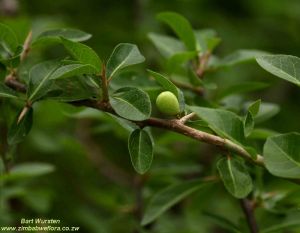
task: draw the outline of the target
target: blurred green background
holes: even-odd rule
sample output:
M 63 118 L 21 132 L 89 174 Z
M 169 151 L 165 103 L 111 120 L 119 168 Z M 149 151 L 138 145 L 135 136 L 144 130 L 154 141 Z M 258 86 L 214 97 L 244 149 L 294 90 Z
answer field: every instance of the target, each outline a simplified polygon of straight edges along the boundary
M 16 225 L 22 217 L 32 218 L 37 217 L 61 219 L 65 226 L 81 226 L 80 232 L 137 232 L 140 209 L 136 209 L 136 203 L 140 203 L 141 195 L 145 201 L 158 190 L 172 183 L 187 177 L 193 177 L 214 172 L 214 167 L 208 166 L 217 158 L 205 156 L 216 152 L 213 148 L 172 133 L 155 130 L 155 155 L 153 167 L 148 175 L 141 177 L 136 175 L 132 168 L 127 150 L 127 142 L 128 132 L 109 116 L 90 110 L 86 110 L 77 114 L 74 107 L 50 101 L 43 101 L 35 108 L 33 129 L 25 141 L 12 152 L 15 164 L 34 161 L 49 163 L 55 165 L 55 172 L 35 179 L 23 179 L 10 183 L 4 194 L 7 198 L 1 203 L 0 214 L 0 225 Z M 25 37 L 28 29 L 32 27 L 35 33 L 51 28 L 64 27 L 78 28 L 94 35 L 86 44 L 94 48 L 105 61 L 117 43 L 126 42 L 137 44 L 146 59 L 145 67 L 159 70 L 163 62 L 158 52 L 146 37 L 149 32 L 166 32 L 172 35 L 171 31 L 155 19 L 156 14 L 163 11 L 175 11 L 185 16 L 195 28 L 214 28 L 223 41 L 215 53 L 223 57 L 237 49 L 257 49 L 279 54 L 290 54 L 300 57 L 300 0 L 294 0 L 163 0 L 89 0 L 81 1 L 71 0 L 49 1 L 28 0 L 21 1 L 0 0 L 1 20 L 17 28 L 21 25 L 24 30 L 17 31 L 20 37 Z M 225 192 L 222 186 L 218 186 L 202 191 L 161 217 L 149 232 L 181 233 L 218 232 L 225 232 L 203 213 L 209 210 L 226 217 L 232 216 L 232 221 L 238 223 L 242 214 L 237 202 Z M 246 96 L 246 99 L 253 100 L 260 98 L 265 101 L 279 104 L 282 111 L 262 126 L 278 132 L 300 131 L 300 93 L 297 87 L 273 77 L 253 62 L 230 69 L 226 69 L 212 76 L 220 88 L 245 80 L 266 81 L 272 85 L 265 90 Z M 260 211 L 258 221 L 262 226 L 267 225 L 273 221 L 283 221 L 283 216 Z M 60 48 L 52 48 L 40 56 L 54 57 L 61 54 Z M 15 109 L 5 109 L 2 105 L 1 112 L 2 117 Z M 272 190 L 273 185 L 288 186 L 271 181 L 266 188 Z M 6 130 L 2 123 L 1 132 Z M 143 182 L 143 190 L 139 187 Z

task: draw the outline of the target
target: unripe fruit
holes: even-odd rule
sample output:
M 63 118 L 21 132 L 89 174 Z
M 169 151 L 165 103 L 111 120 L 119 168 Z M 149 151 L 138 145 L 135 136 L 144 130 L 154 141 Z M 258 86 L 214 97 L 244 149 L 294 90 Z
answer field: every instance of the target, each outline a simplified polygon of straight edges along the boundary
M 172 115 L 176 115 L 180 113 L 180 109 L 178 100 L 177 98 L 172 92 L 168 91 L 163 91 L 165 92 L 160 93 L 157 98 L 156 101 L 157 108 L 158 108 L 160 112 L 170 116 Z

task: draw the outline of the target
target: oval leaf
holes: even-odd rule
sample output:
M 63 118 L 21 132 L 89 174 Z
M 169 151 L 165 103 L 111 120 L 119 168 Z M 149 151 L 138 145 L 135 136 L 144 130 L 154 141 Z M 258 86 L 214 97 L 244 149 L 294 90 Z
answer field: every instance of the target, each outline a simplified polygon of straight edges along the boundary
M 96 74 L 97 72 L 96 68 L 88 64 L 70 64 L 68 65 L 62 66 L 57 69 L 51 74 L 50 79 L 59 79 L 86 74 L 86 75 L 91 74 Z
M 151 103 L 148 94 L 141 90 L 137 88 L 131 87 L 125 87 L 118 90 L 111 96 L 110 101 L 112 107 L 116 112 L 120 116 L 130 120 L 139 121 L 145 120 L 149 118 L 151 113 Z
M 8 144 L 11 145 L 16 144 L 24 140 L 25 136 L 26 137 L 30 130 L 32 125 L 33 111 L 32 107 L 31 109 L 30 107 L 28 110 L 21 120 L 19 122 L 19 116 L 20 114 L 23 110 L 18 114 L 9 129 L 8 136 Z
M 134 168 L 139 174 L 143 174 L 148 171 L 151 165 L 153 158 L 153 144 L 151 136 L 149 135 L 147 131 L 139 129 L 135 129 L 131 134 L 128 141 L 128 147 L 131 159 L 132 164 Z
M 109 59 L 107 63 L 106 70 L 106 77 L 109 78 L 113 77 L 118 71 L 126 67 L 144 62 L 145 60 L 144 56 L 142 55 L 141 54 L 137 46 L 133 44 L 125 43 L 121 43 L 116 46 Z
M 181 40 L 182 40 L 188 50 L 196 50 L 196 41 L 194 33 L 192 27 L 187 19 L 180 15 L 176 13 L 172 12 L 164 12 L 157 15 L 157 18 L 170 26 Z
M 256 123 L 260 123 L 265 121 L 271 118 L 280 112 L 280 106 L 276 104 L 272 103 L 270 103 L 262 102 L 260 105 L 259 110 L 257 114 L 254 118 Z
M 224 229 L 228 230 L 229 232 L 236 233 L 242 233 L 239 229 L 239 227 L 231 220 L 224 217 L 223 216 L 208 212 L 203 212 L 204 216 L 208 217 L 212 222 Z
M 241 94 L 245 93 L 252 92 L 263 89 L 267 88 L 269 85 L 270 84 L 259 82 L 244 82 L 239 84 L 233 85 L 223 90 L 220 90 L 220 92 L 217 97 L 219 99 L 221 99 L 230 95 Z
M 29 101 L 33 102 L 41 98 L 45 95 L 46 95 L 52 83 L 50 78 L 53 73 L 57 70 L 60 65 L 58 62 L 54 61 L 46 61 L 33 66 L 29 73 L 29 83 L 27 92 L 27 96 Z
M 61 28 L 63 29 L 54 29 L 45 31 L 40 34 L 34 42 L 33 45 L 37 44 L 38 43 L 47 43 L 60 42 L 60 37 L 62 37 L 71 41 L 76 42 L 80 42 L 85 41 L 91 38 L 92 35 L 77 29 Z
M 212 51 L 221 41 L 219 37 L 217 37 L 217 32 L 213 29 L 203 29 L 201 30 L 194 30 L 197 46 L 197 50 L 199 50 L 202 52 L 208 52 L 206 51 L 212 52 Z
M 54 171 L 54 166 L 50 164 L 44 163 L 34 162 L 36 163 L 27 163 L 19 164 L 13 167 L 8 174 L 6 174 L 0 179 L 5 180 L 20 179 L 27 178 L 44 175 L 50 173 Z
M 191 106 L 190 109 L 206 122 L 208 123 L 209 127 L 219 135 L 219 136 L 227 138 L 237 143 L 241 143 L 243 144 L 245 140 L 243 123 L 239 117 L 240 116 L 238 116 L 232 112 L 224 110 L 218 109 L 214 109 L 201 107 Z
M 206 186 L 208 182 L 204 183 L 203 181 L 196 180 L 198 181 L 190 181 L 178 184 L 172 185 L 162 190 L 153 196 L 148 205 L 146 208 L 145 213 L 142 220 L 142 225 L 146 225 L 152 222 L 156 219 L 162 214 L 174 205 L 182 200 L 194 192 Z
M 3 84 L 1 82 L 0 85 L 0 97 L 9 98 L 18 98 L 17 93 Z
M 175 54 L 169 58 L 166 65 L 168 70 L 171 74 L 175 72 L 177 67 L 181 67 L 182 64 L 187 62 L 196 57 L 197 53 L 196 51 L 186 51 L 188 52 L 183 52 Z
M 64 46 L 69 52 L 73 57 L 79 61 L 84 64 L 88 64 L 92 66 L 96 69 L 98 73 L 100 73 L 102 68 L 102 63 L 96 52 L 86 45 L 80 43 L 65 39 L 66 38 L 61 37 L 62 42 Z
M 9 27 L 4 24 L 0 23 L 0 58 L 5 59 L 5 60 L 12 57 L 14 54 L 16 50 L 18 45 L 18 42 L 17 38 L 15 34 Z
M 184 46 L 182 42 L 175 38 L 164 35 L 162 35 L 154 33 L 149 33 L 148 36 L 151 41 L 157 49 L 161 54 L 163 56 L 167 58 L 168 58 L 176 54 L 176 53 L 183 52 L 184 50 Z
M 215 69 L 216 68 L 219 68 L 228 67 L 251 61 L 255 61 L 255 58 L 259 56 L 266 55 L 267 53 L 263 51 L 255 50 L 249 50 L 243 49 L 245 50 L 238 50 L 226 56 L 218 61 L 217 63 L 213 65 Z
M 250 112 L 254 118 L 258 113 L 260 109 L 261 101 L 260 99 L 250 104 L 248 108 L 248 112 Z
M 244 120 L 244 131 L 245 137 L 248 137 L 250 135 L 254 128 L 255 123 L 254 120 L 253 115 L 249 110 Z
M 150 74 L 156 81 L 158 83 L 166 90 L 172 92 L 177 98 L 179 102 L 180 106 L 180 111 L 183 111 L 185 107 L 185 103 L 183 94 L 169 79 L 162 75 L 158 73 L 148 69 L 149 70 L 147 70 Z
M 243 198 L 247 196 L 252 190 L 253 187 L 252 180 L 248 172 L 242 163 L 238 160 L 231 158 L 230 159 L 226 158 L 223 158 L 218 161 L 217 166 L 219 172 L 222 180 L 228 192 L 232 194 L 234 197 L 239 198 Z
M 65 102 L 69 102 L 81 100 L 86 99 L 95 98 L 99 97 L 99 90 L 96 82 L 98 77 L 92 78 L 94 77 L 84 76 L 75 76 L 71 78 L 73 79 L 67 79 L 61 78 L 53 80 L 53 84 L 47 95 L 48 100 L 49 98 L 53 99 L 57 101 Z
M 261 56 L 256 59 L 259 65 L 267 71 L 278 77 L 295 84 L 299 86 L 300 86 L 300 58 L 294 56 L 288 55 L 264 55 L 266 56 Z
M 289 133 L 287 134 L 283 134 L 275 136 L 269 137 L 265 143 L 263 152 L 266 166 L 270 173 L 276 176 L 287 178 L 295 178 L 300 179 L 300 133 Z

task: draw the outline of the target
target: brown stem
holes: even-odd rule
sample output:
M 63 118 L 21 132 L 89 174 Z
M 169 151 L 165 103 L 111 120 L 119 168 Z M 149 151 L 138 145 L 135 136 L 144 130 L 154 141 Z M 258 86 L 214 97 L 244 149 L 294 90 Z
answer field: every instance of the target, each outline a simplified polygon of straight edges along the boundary
M 31 104 L 30 103 L 26 103 L 26 104 L 22 110 L 18 117 L 17 123 L 18 125 L 25 116 L 30 109 L 31 108 Z
M 5 84 L 9 87 L 10 87 L 15 90 L 19 92 L 25 93 L 26 91 L 26 86 L 22 83 L 16 80 L 16 75 L 13 73 L 9 74 L 5 79 Z
M 214 145 L 225 151 L 230 151 L 237 155 L 246 159 L 259 166 L 265 167 L 264 160 L 262 156 L 257 153 L 256 158 L 253 158 L 244 148 L 237 144 L 227 139 L 192 128 L 185 125 L 178 119 L 174 120 L 170 120 L 154 118 L 149 119 L 144 121 L 134 122 L 141 127 L 149 126 L 166 129 L 172 131 L 182 134 L 199 141 Z M 115 113 L 110 104 L 106 102 L 87 99 L 87 100 L 74 101 L 69 103 L 75 106 L 84 106 L 93 108 L 109 113 L 119 116 Z M 16 90 L 18 90 L 21 85 L 21 92 L 26 92 L 26 87 L 21 83 L 14 79 L 14 82 L 10 82 L 10 87 Z M 285 179 L 295 183 L 300 184 L 300 179 Z
M 151 118 L 141 122 L 137 122 L 138 124 L 142 124 L 145 126 L 149 126 L 167 129 L 184 135 L 190 137 L 199 141 L 208 143 L 209 144 L 217 146 L 224 150 L 229 150 L 254 163 L 261 166 L 264 166 L 263 158 L 261 155 L 257 155 L 257 159 L 253 159 L 251 155 L 241 146 L 227 139 L 221 138 L 221 137 L 198 130 L 185 125 L 179 120 L 167 120 L 155 118 Z
M 211 54 L 210 52 L 208 52 L 204 53 L 201 57 L 200 55 L 199 60 L 198 66 L 196 72 L 196 73 L 199 78 L 203 78 L 203 76 L 205 72 L 207 65 L 208 62 Z
M 26 91 L 26 87 L 23 83 L 19 82 L 18 81 L 17 73 L 17 69 L 11 69 L 10 73 L 5 77 L 5 84 L 10 87 L 20 92 L 25 93 Z M 20 56 L 20 60 L 22 63 L 27 56 L 28 56 L 32 39 L 32 31 L 29 31 L 29 32 L 24 42 L 23 46 L 23 50 Z
M 196 114 L 195 113 L 192 113 L 188 114 L 184 116 L 181 118 L 180 117 L 180 121 L 183 125 L 184 124 L 189 120 L 196 116 Z
M 246 199 L 241 199 L 240 202 L 241 207 L 245 215 L 249 228 L 251 233 L 259 233 L 259 229 L 255 218 L 254 211 L 254 206 L 253 206 L 251 201 L 245 198 Z
M 144 121 L 133 122 L 142 127 L 149 126 L 166 129 L 172 131 L 182 134 L 197 140 L 203 142 L 217 146 L 227 151 L 229 150 L 254 163 L 261 166 L 264 166 L 263 157 L 258 154 L 256 159 L 252 158 L 252 157 L 244 148 L 237 144 L 227 139 L 192 128 L 185 125 L 180 120 L 170 120 L 155 118 L 150 118 Z M 101 102 L 93 100 L 83 100 L 79 101 L 71 102 L 69 103 L 78 106 L 86 106 L 94 108 L 102 111 L 111 113 L 117 115 L 113 110 L 109 104 L 109 103 L 102 101 Z
M 32 39 L 32 31 L 29 31 L 29 32 L 24 42 L 23 46 L 23 50 L 21 54 L 20 59 L 22 61 L 28 56 L 30 49 L 30 47 Z

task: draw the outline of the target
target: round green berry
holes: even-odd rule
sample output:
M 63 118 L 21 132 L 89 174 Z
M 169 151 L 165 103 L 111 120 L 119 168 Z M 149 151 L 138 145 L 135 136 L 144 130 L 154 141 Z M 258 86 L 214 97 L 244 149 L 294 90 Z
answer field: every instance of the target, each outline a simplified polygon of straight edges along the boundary
M 172 92 L 168 91 L 163 91 L 165 92 L 160 93 L 157 98 L 156 101 L 156 105 L 160 112 L 167 115 L 176 115 L 180 113 L 180 109 L 178 100 L 177 98 Z

